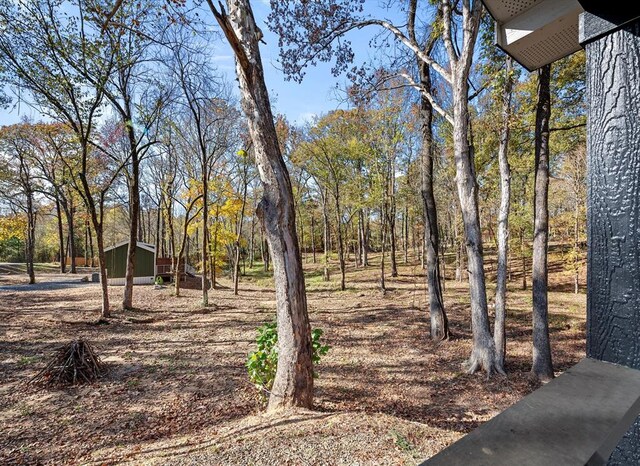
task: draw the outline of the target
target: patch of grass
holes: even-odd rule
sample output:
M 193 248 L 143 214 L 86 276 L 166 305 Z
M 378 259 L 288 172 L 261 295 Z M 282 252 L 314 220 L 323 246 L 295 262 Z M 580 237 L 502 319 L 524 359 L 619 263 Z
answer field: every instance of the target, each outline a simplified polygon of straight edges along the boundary
M 400 450 L 412 456 L 412 457 L 416 457 L 418 453 L 414 445 L 410 442 L 408 438 L 401 433 L 392 428 L 389 432 L 393 440 L 396 447 Z
M 20 416 L 27 417 L 32 415 L 36 412 L 35 411 L 31 406 L 26 403 L 20 403 L 17 407 L 18 412 Z
M 130 378 L 132 379 L 128 379 L 126 383 L 127 388 L 136 388 L 140 386 L 140 380 L 137 378 Z
M 18 364 L 23 366 L 27 366 L 39 361 L 42 358 L 39 356 L 24 356 L 19 359 Z

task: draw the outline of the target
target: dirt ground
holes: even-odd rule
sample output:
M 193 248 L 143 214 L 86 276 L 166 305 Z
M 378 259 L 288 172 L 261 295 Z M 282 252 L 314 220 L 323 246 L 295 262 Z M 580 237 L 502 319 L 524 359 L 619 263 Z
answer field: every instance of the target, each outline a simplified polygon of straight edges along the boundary
M 135 287 L 136 311 L 116 311 L 108 324 L 96 324 L 100 306 L 98 286 L 90 286 L 36 291 L 0 291 L 0 464 L 294 464 L 415 464 L 429 457 L 536 388 L 528 377 L 531 355 L 530 291 L 520 291 L 520 279 L 515 275 L 509 289 L 507 378 L 495 377 L 487 381 L 482 374 L 466 375 L 460 365 L 470 353 L 469 302 L 466 284 L 447 279 L 445 298 L 453 338 L 437 345 L 428 339 L 425 283 L 419 264 L 400 265 L 398 277 L 386 280 L 389 290 L 384 296 L 377 289 L 378 268 L 348 270 L 346 292 L 337 291 L 337 270 L 329 283 L 322 282 L 319 265 L 305 264 L 311 325 L 322 329 L 330 350 L 318 367 L 314 411 L 267 418 L 243 367 L 258 326 L 274 318 L 275 301 L 269 277 L 255 269 L 243 280 L 237 297 L 226 287 L 211 292 L 215 305 L 204 310 L 199 303 L 199 290 L 184 290 L 184 297 L 173 297 L 171 288 Z M 584 357 L 585 295 L 573 295 L 570 277 L 559 264 L 551 275 L 550 320 L 554 367 L 558 374 Z M 94 385 L 54 390 L 39 389 L 27 384 L 57 347 L 78 336 L 90 340 L 110 369 L 107 376 Z M 25 281 L 21 275 L 0 275 L 0 286 Z M 110 288 L 113 307 L 119 303 L 122 287 Z

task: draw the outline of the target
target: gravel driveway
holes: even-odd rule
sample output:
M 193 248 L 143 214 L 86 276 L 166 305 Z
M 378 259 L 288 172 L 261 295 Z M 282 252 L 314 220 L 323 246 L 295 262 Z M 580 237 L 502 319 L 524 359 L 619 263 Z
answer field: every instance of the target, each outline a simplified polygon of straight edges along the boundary
M 98 286 L 100 283 L 82 282 L 81 279 L 84 275 L 68 276 L 70 275 L 48 275 L 40 277 L 36 274 L 36 284 L 20 284 L 0 285 L 0 291 L 16 292 L 29 291 L 59 290 L 63 289 L 85 287 Z

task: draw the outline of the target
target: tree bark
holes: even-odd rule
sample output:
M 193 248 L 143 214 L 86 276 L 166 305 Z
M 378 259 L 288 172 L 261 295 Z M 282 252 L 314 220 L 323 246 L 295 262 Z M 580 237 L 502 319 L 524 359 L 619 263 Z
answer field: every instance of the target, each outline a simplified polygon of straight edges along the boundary
M 249 0 L 228 0 L 229 15 L 220 7 L 220 11 L 208 0 L 209 5 L 234 52 L 236 59 L 236 69 L 241 95 L 241 103 L 246 117 L 255 153 L 256 162 L 264 190 L 257 212 L 264 227 L 272 255 L 276 293 L 276 305 L 278 336 L 278 361 L 276 374 L 268 405 L 269 411 L 292 407 L 311 408 L 313 399 L 313 381 L 311 333 L 307 310 L 304 275 L 296 231 L 293 194 L 289 175 L 280 150 L 264 76 L 258 43 L 262 35 L 255 22 Z
M 546 65 L 539 72 L 538 101 L 536 111 L 535 144 L 535 164 L 534 223 L 532 280 L 533 310 L 533 362 L 531 371 L 533 376 L 542 381 L 551 380 L 554 376 L 549 338 L 548 315 L 548 267 L 547 260 L 548 238 L 548 216 L 549 156 L 549 123 L 551 111 L 550 82 L 551 66 Z
M 447 339 L 449 335 L 448 323 L 443 300 L 439 258 L 439 236 L 437 214 L 434 192 L 433 175 L 433 148 L 434 144 L 433 137 L 433 109 L 431 103 L 422 95 L 420 108 L 422 140 L 421 155 L 421 193 L 423 202 L 425 229 L 424 251 L 427 285 L 429 296 L 430 332 L 432 339 L 437 341 Z M 426 64 L 420 64 L 421 82 L 425 89 L 430 91 L 432 87 L 430 69 Z
M 500 140 L 498 154 L 500 177 L 500 188 L 501 198 L 498 216 L 497 239 L 497 270 L 495 304 L 494 338 L 496 349 L 496 365 L 503 370 L 506 352 L 505 322 L 506 318 L 506 295 L 508 248 L 511 177 L 508 155 L 508 148 L 510 133 L 511 104 L 513 83 L 511 58 L 507 56 L 505 64 L 505 79 L 503 92 L 502 113 L 502 125 L 500 133 Z

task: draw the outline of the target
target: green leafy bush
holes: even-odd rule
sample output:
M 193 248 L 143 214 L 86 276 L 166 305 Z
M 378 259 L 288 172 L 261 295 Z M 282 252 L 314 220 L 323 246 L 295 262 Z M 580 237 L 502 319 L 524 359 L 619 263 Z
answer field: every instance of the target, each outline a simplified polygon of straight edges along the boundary
M 276 373 L 278 356 L 277 349 L 278 338 L 277 331 L 277 326 L 275 322 L 271 322 L 263 325 L 258 328 L 256 341 L 257 347 L 256 351 L 249 353 L 246 365 L 250 379 L 259 391 L 261 399 L 265 401 L 267 397 L 266 395 L 272 388 Z M 319 363 L 322 356 L 326 355 L 329 349 L 329 345 L 322 345 L 321 338 L 324 332 L 320 329 L 312 329 L 312 361 L 314 365 Z M 318 377 L 314 370 L 313 378 Z

